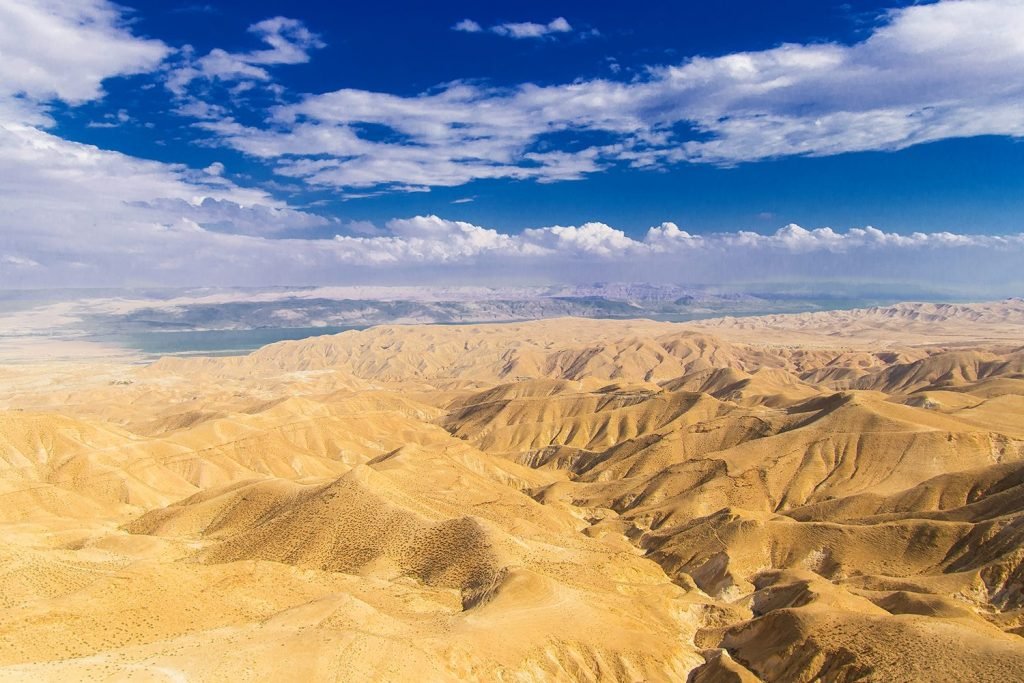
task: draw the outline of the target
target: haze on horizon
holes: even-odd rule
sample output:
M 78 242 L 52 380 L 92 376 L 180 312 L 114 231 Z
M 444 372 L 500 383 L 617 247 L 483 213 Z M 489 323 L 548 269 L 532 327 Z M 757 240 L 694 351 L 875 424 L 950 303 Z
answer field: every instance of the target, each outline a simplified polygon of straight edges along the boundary
M 604 281 L 709 284 L 845 282 L 982 297 L 1018 296 L 1022 290 L 1024 167 L 1024 3 L 1020 0 L 946 0 L 922 3 L 789 2 L 784 9 L 737 1 L 708 9 L 689 2 L 670 9 L 596 8 L 587 3 L 530 3 L 484 8 L 470 2 L 394 9 L 257 2 L 242 8 L 189 2 L 6 0 L 0 14 L 0 287 L 239 286 L 355 284 L 508 285 Z

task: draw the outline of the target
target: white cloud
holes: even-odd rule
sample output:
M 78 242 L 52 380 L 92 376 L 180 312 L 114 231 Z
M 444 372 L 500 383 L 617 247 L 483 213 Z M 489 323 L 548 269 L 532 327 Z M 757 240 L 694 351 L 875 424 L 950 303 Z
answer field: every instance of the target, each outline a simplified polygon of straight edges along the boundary
M 685 144 L 670 152 L 667 158 L 729 163 L 795 154 L 827 155 L 864 150 L 893 150 L 932 140 L 990 134 L 1024 136 L 1024 119 L 1019 115 L 1024 95 L 1024 3 L 1020 0 L 948 0 L 934 4 L 917 5 L 889 13 L 889 21 L 863 42 L 855 45 L 785 45 L 771 50 L 690 61 L 684 65 L 657 70 L 651 86 L 673 95 L 672 104 L 686 114 L 685 118 L 713 136 L 711 140 Z
M 39 267 L 39 263 L 32 259 L 13 254 L 7 254 L 0 257 L 0 264 L 1 264 L 15 268 L 34 268 Z
M 242 188 L 221 177 L 223 166 L 214 163 L 204 173 L 179 165 L 145 160 L 63 139 L 42 129 L 50 123 L 44 108 L 55 99 L 72 105 L 101 97 L 104 79 L 155 69 L 168 50 L 161 42 L 134 38 L 124 26 L 120 8 L 99 0 L 72 2 L 10 0 L 0 5 L 0 207 L 0 286 L 51 286 L 80 282 L 188 281 L 193 263 L 213 267 L 245 261 L 232 255 L 232 241 L 254 239 L 225 233 L 279 234 L 287 231 L 330 228 L 337 222 L 287 207 L 262 191 Z M 271 47 L 252 58 L 268 63 L 287 63 L 299 58 L 276 37 L 310 42 L 299 26 L 272 20 L 255 26 Z M 119 110 L 96 123 L 118 125 L 132 121 L 127 111 Z
M 494 25 L 486 29 L 479 23 L 471 19 L 463 19 L 452 26 L 452 30 L 470 33 L 478 33 L 486 31 L 499 35 L 515 39 L 540 38 L 555 34 L 572 32 L 573 28 L 564 17 L 557 17 L 546 24 L 533 22 L 510 22 Z
M 175 165 L 143 160 L 62 139 L 30 126 L 0 122 L 0 202 L 5 207 L 0 220 L 0 253 L 17 254 L 41 264 L 39 278 L 51 285 L 77 276 L 67 268 L 70 263 L 87 264 L 80 277 L 119 277 L 129 263 L 166 267 L 164 256 L 171 259 L 182 239 L 176 233 L 188 228 L 200 236 L 216 231 L 225 233 L 278 234 L 293 231 L 331 227 L 332 220 L 289 208 L 261 191 L 241 188 L 220 177 Z M 229 264 L 234 258 L 228 251 L 219 257 Z M 187 250 L 176 256 L 187 260 Z
M 324 47 L 323 41 L 299 20 L 278 16 L 251 25 L 248 29 L 270 48 L 241 53 L 231 53 L 217 47 L 202 57 L 195 58 L 190 49 L 182 51 L 183 63 L 170 70 L 166 83 L 168 89 L 178 96 L 184 96 L 192 82 L 198 79 L 227 82 L 239 81 L 243 88 L 250 87 L 253 81 L 270 81 L 270 72 L 264 67 L 308 63 L 312 50 Z
M 49 126 L 53 123 L 47 112 L 47 104 L 55 99 L 77 104 L 102 96 L 102 82 L 108 78 L 153 72 L 171 51 L 163 42 L 135 37 L 126 29 L 120 8 L 105 0 L 6 0 L 0 3 L 0 122 L 13 121 L 36 126 Z M 129 120 L 120 114 L 92 123 L 92 127 L 113 128 Z
M 87 124 L 87 128 L 117 128 L 134 120 L 125 109 L 120 109 L 115 113 L 109 113 L 105 115 L 101 121 L 92 121 Z
M 224 167 L 214 164 L 205 172 L 193 171 L 184 166 L 145 160 L 63 139 L 42 129 L 50 121 L 40 112 L 52 99 L 74 104 L 101 97 L 104 79 L 154 68 L 168 51 L 162 43 L 135 38 L 123 28 L 119 9 L 105 2 L 16 2 L 0 3 L 0 149 L 0 286 L 49 286 L 78 282 L 161 280 L 161 273 L 181 272 L 193 256 L 206 251 L 231 263 L 230 249 L 218 255 L 213 251 L 226 239 L 213 231 L 264 234 L 331 226 L 333 221 L 289 208 L 261 191 L 241 188 L 219 176 Z M 118 110 L 97 123 L 119 125 L 132 121 L 127 111 Z M 4 70 L 18 69 L 13 76 Z
M 155 69 L 170 51 L 161 41 L 136 38 L 124 26 L 119 9 L 105 0 L 4 0 L 0 5 L 0 101 L 17 96 L 34 103 L 57 99 L 74 104 L 97 98 L 102 94 L 102 83 L 106 78 L 147 72 Z
M 146 201 L 133 202 L 132 207 L 152 210 L 153 214 L 150 220 L 176 221 L 182 219 L 188 219 L 204 229 L 234 234 L 273 235 L 303 230 L 338 228 L 339 221 L 282 206 L 268 197 L 261 200 L 249 200 L 242 204 L 233 199 L 208 197 L 197 201 L 180 198 L 158 198 Z
M 222 106 L 209 103 L 193 98 L 182 102 L 172 110 L 176 115 L 194 118 L 202 120 L 229 120 L 229 115 L 228 110 Z
M 537 229 L 528 229 L 523 232 L 521 239 L 527 244 L 537 245 L 548 251 L 579 256 L 584 255 L 608 258 L 629 258 L 637 252 L 646 251 L 644 244 L 634 240 L 621 231 L 599 222 L 591 222 L 578 226 L 556 226 Z
M 276 107 L 272 113 L 275 129 L 248 128 L 233 121 L 207 121 L 196 124 L 216 134 L 223 143 L 258 158 L 281 159 L 276 168 L 281 175 L 303 179 L 312 184 L 331 187 L 364 188 L 393 184 L 411 186 L 456 186 L 480 178 L 540 179 L 545 181 L 574 180 L 605 167 L 604 148 L 588 147 L 572 152 L 537 152 L 530 149 L 537 136 L 577 126 L 581 115 L 625 131 L 637 126 L 635 119 L 613 120 L 614 112 L 594 109 L 587 115 L 582 111 L 591 99 L 605 97 L 592 91 L 576 93 L 576 85 L 553 97 L 550 90 L 528 85 L 511 93 L 455 83 L 440 92 L 412 98 L 348 89 L 307 98 L 295 105 Z M 360 124 L 372 124 L 394 132 L 392 139 L 370 140 L 360 135 Z M 613 88 L 606 95 L 618 97 Z
M 730 164 L 791 155 L 820 156 L 867 150 L 894 150 L 929 141 L 983 135 L 1024 137 L 1024 0 L 946 0 L 892 11 L 867 39 L 857 44 L 786 44 L 767 50 L 691 59 L 679 65 L 650 68 L 643 78 L 628 82 L 599 79 L 542 87 L 527 83 L 512 88 L 489 88 L 457 81 L 414 97 L 352 89 L 309 95 L 296 104 L 274 108 L 267 128 L 246 127 L 224 120 L 202 124 L 225 144 L 259 158 L 278 161 L 277 172 L 321 186 L 345 188 L 386 188 L 391 185 L 452 186 L 487 178 L 535 179 L 541 181 L 575 180 L 618 164 L 651 169 L 678 163 Z M 385 128 L 392 135 L 371 138 L 361 131 L 364 123 Z M 543 29 L 560 30 L 569 24 L 555 21 Z M 580 144 L 564 147 L 577 138 L 596 142 Z M 696 131 L 696 135 L 678 134 L 680 128 Z
M 483 27 L 477 22 L 467 18 L 460 21 L 452 26 L 452 30 L 471 33 L 478 33 L 483 31 Z
M 364 264 L 417 265 L 426 264 L 436 266 L 472 259 L 483 254 L 492 253 L 515 259 L 524 255 L 542 253 L 539 249 L 512 236 L 464 222 L 447 220 L 434 216 L 418 216 L 407 219 L 393 219 L 386 224 L 388 236 L 358 237 L 337 236 L 334 241 L 337 248 L 335 255 L 339 260 Z
M 564 17 L 559 17 L 546 24 L 531 22 L 517 22 L 505 23 L 493 26 L 490 30 L 496 34 L 516 39 L 531 38 L 539 38 L 554 34 L 572 32 L 572 27 Z
M 599 222 L 506 231 L 430 216 L 391 220 L 382 226 L 334 221 L 290 207 L 262 191 L 235 186 L 218 162 L 202 170 L 145 160 L 59 138 L 44 130 L 46 103 L 58 99 L 72 104 L 101 97 L 104 78 L 154 69 L 168 51 L 162 43 L 133 37 L 124 26 L 118 8 L 98 0 L 69 3 L 10 1 L 0 5 L 1 40 L 9 59 L 0 68 L 0 286 L 379 283 L 629 280 L 716 283 L 837 279 L 935 283 L 993 295 L 1020 292 L 1024 234 L 997 236 L 944 233 L 897 234 L 868 227 L 840 231 L 787 226 L 769 235 L 744 231 L 696 236 L 667 221 L 638 237 Z M 249 155 L 274 162 L 279 174 L 326 187 L 355 188 L 364 195 L 459 185 L 478 178 L 574 179 L 618 162 L 657 165 L 683 160 L 729 162 L 782 154 L 822 154 L 854 148 L 888 148 L 943 136 L 988 133 L 1018 135 L 1024 78 L 1019 69 L 1024 1 L 950 0 L 894 12 L 885 25 L 860 45 L 783 46 L 773 50 L 686 62 L 629 83 L 598 80 L 546 87 L 527 84 L 503 90 L 456 82 L 415 98 L 347 89 L 303 98 L 295 104 L 275 107 L 266 128 L 247 127 L 231 120 L 224 109 L 190 99 L 180 107 L 219 139 Z M 295 20 L 271 19 L 251 27 L 268 48 L 242 53 L 215 52 L 188 62 L 202 78 L 252 79 L 274 65 L 303 62 L 320 41 Z M 702 128 L 709 139 L 680 143 L 669 129 L 680 121 Z M 567 137 L 603 133 L 602 142 L 561 147 Z M 81 61 L 65 45 L 109 46 L 110 50 L 86 49 Z M 288 235 L 348 231 L 332 238 L 298 239 Z M 11 65 L 36 61 L 40 67 L 13 74 Z M 372 139 L 363 134 L 364 123 L 380 127 Z
M 249 27 L 249 31 L 259 37 L 270 46 L 269 50 L 254 51 L 242 56 L 248 63 L 268 65 L 284 64 L 291 65 L 309 62 L 309 52 L 313 49 L 318 49 L 326 46 L 319 36 L 309 31 L 301 21 L 280 16 L 276 16 L 256 23 Z
M 27 272 L 40 286 L 126 277 L 126 281 L 161 280 L 161 273 L 180 272 L 194 255 L 207 250 L 211 259 L 233 262 L 226 240 L 237 234 L 276 235 L 298 230 L 331 229 L 339 222 L 290 208 L 264 192 L 242 188 L 223 178 L 224 166 L 218 162 L 199 172 L 185 166 L 145 160 L 63 139 L 42 129 L 50 123 L 44 108 L 55 99 L 73 105 L 102 97 L 104 79 L 154 69 L 169 51 L 161 42 L 133 37 L 124 24 L 121 8 L 101 0 L 71 2 L 11 0 L 0 4 L 0 200 L 0 284 L 8 286 L 32 284 L 22 278 Z M 251 63 L 276 64 L 302 61 L 301 50 L 319 42 L 295 20 L 274 18 L 251 27 L 271 48 L 243 55 Z M 133 121 L 129 113 L 121 108 L 90 125 L 112 128 Z
M 430 215 L 388 221 L 382 228 L 365 221 L 334 225 L 349 232 L 330 239 L 296 239 L 281 237 L 283 228 L 324 228 L 320 218 L 282 207 L 265 207 L 254 197 L 237 198 L 238 189 L 209 190 L 223 195 L 198 201 L 184 197 L 123 203 L 101 190 L 103 185 L 119 185 L 126 196 L 170 195 L 201 189 L 182 171 L 176 176 L 163 165 L 118 167 L 128 160 L 103 159 L 103 152 L 86 163 L 91 175 L 103 168 L 95 184 L 56 185 L 65 200 L 44 206 L 31 197 L 13 206 L 0 242 L 0 285 L 142 285 L 401 284 L 536 284 L 552 282 L 634 281 L 740 285 L 773 282 L 835 281 L 937 286 L 985 296 L 1010 295 L 1024 285 L 1018 266 L 1024 256 L 1024 234 L 994 236 L 951 233 L 896 234 L 869 227 L 841 231 L 786 226 L 771 234 L 740 232 L 694 235 L 666 221 L 637 238 L 601 222 L 527 229 L 517 234 Z M 80 237 L 84 225 L 89 225 L 89 240 Z M 66 152 L 81 155 L 88 151 L 73 147 Z M 66 165 L 49 178 L 69 173 Z
M 572 32 L 572 27 L 564 17 L 558 17 L 547 24 L 547 28 L 549 32 Z

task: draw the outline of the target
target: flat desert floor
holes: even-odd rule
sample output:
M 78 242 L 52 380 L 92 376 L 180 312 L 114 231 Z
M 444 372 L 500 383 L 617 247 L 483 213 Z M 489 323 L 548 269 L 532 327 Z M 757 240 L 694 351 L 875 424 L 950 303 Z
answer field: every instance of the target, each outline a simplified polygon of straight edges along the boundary
M 1008 681 L 1024 679 L 1024 300 L 966 305 L 903 304 L 879 309 L 714 320 L 685 324 L 571 319 L 479 326 L 390 326 L 271 345 L 242 358 L 165 358 L 144 366 L 117 360 L 0 365 L 0 678 L 4 681 L 731 681 Z

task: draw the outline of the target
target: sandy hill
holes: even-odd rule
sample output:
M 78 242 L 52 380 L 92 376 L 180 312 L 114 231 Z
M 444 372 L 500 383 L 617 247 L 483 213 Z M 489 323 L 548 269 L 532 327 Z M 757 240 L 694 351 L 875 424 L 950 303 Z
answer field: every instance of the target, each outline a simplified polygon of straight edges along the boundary
M 271 345 L 241 358 L 165 358 L 147 366 L 73 363 L 0 367 L 0 680 L 29 681 L 306 680 L 683 681 L 1017 680 L 1024 664 L 1024 301 L 981 304 L 926 304 L 682 324 L 564 319 L 499 325 L 387 326 Z

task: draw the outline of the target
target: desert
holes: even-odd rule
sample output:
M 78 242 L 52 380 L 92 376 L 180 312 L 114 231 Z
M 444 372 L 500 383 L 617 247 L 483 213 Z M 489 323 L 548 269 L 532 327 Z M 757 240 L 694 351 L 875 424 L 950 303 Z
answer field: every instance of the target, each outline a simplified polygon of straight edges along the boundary
M 0 683 L 948 683 L 1024 680 L 1024 0 L 858 0 L 603 2 L 96 0 L 0 0 Z
M 674 323 L 566 318 L 490 325 L 392 325 L 274 344 L 244 356 L 167 358 L 144 364 L 114 359 L 5 364 L 0 371 L 0 524 L 0 679 L 13 681 L 448 680 L 543 681 L 690 681 L 1015 680 L 1024 669 L 1024 302 L 1011 299 L 981 304 L 902 304 L 881 308 Z

